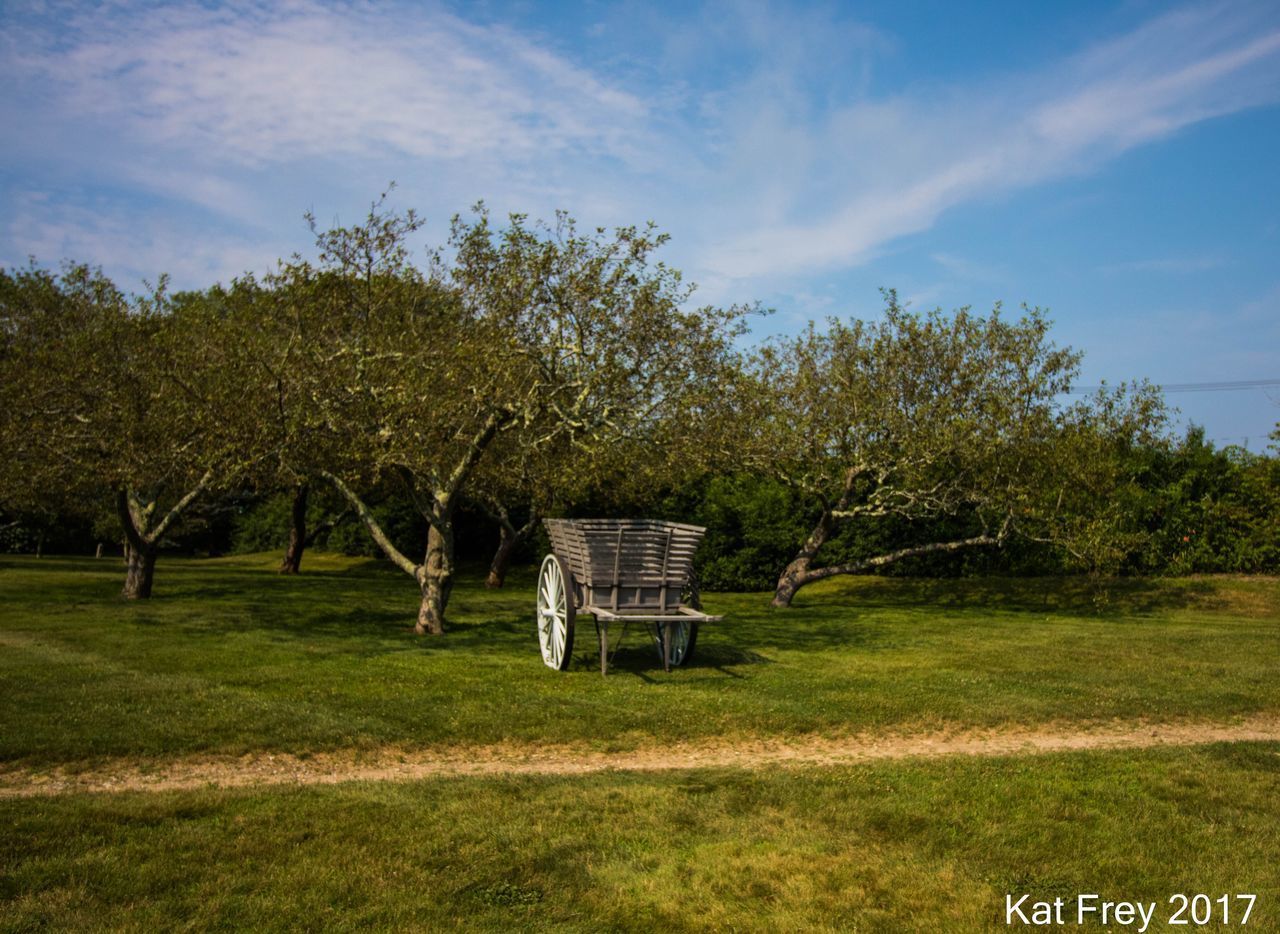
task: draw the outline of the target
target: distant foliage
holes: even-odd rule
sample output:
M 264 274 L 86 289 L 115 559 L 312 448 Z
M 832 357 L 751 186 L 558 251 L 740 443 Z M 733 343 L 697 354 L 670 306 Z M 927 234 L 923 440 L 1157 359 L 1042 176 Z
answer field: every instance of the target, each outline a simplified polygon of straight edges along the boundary
M 1129 523 L 1150 533 L 1118 562 L 1118 570 L 1126 574 L 1280 573 L 1280 458 L 1234 448 L 1216 449 L 1195 427 L 1175 445 L 1132 452 L 1135 486 L 1123 505 Z M 697 559 L 702 588 L 709 591 L 768 591 L 815 519 L 812 505 L 778 480 L 748 474 L 702 475 L 676 490 L 623 502 L 607 498 L 585 499 L 572 510 L 575 515 L 648 515 L 694 522 L 709 527 Z M 290 493 L 281 493 L 239 504 L 226 521 L 202 522 L 197 515 L 167 542 L 170 548 L 197 553 L 255 552 L 283 550 L 289 529 Z M 1052 575 L 1081 570 L 1051 545 L 1018 540 L 999 548 L 908 559 L 878 572 L 895 576 Z M 962 515 L 920 524 L 880 517 L 849 524 L 823 546 L 822 559 L 842 563 L 935 538 L 964 536 L 975 526 L 975 519 Z M 77 517 L 0 516 L 0 552 L 33 553 L 40 542 L 45 552 L 91 554 L 100 540 L 118 555 L 118 533 L 106 518 L 96 526 Z M 373 509 L 394 540 L 406 551 L 425 547 L 425 527 L 413 506 L 403 496 L 388 496 Z M 478 511 L 467 509 L 460 515 L 459 552 L 466 561 L 485 560 L 497 538 L 496 527 Z M 360 525 L 348 520 L 316 538 L 315 547 L 355 556 L 378 557 L 377 549 Z M 319 525 L 334 507 L 317 499 L 309 509 L 309 525 Z M 518 560 L 532 561 L 547 548 L 542 535 L 516 555 Z
M 758 591 L 773 588 L 779 571 L 789 559 L 797 540 L 802 539 L 813 518 L 796 492 L 774 480 L 750 475 L 703 477 L 683 491 L 670 497 L 659 512 L 666 518 L 681 518 L 707 526 L 708 532 L 699 551 L 698 562 L 700 585 L 711 591 Z
M 1127 574 L 1280 573 L 1280 458 L 1232 447 L 1217 449 L 1205 439 L 1203 429 L 1194 427 L 1176 445 L 1143 447 L 1126 455 L 1134 460 L 1126 469 L 1136 480 L 1120 505 L 1126 524 L 1149 533 L 1135 538 L 1139 546 L 1118 556 L 1114 569 Z M 776 480 L 747 474 L 704 477 L 662 498 L 652 510 L 641 504 L 626 504 L 630 510 L 696 522 L 709 527 L 697 560 L 702 588 L 711 591 L 760 591 L 772 589 L 780 572 L 817 517 L 813 507 L 791 488 Z M 878 571 L 891 576 L 1059 575 L 1080 572 L 1078 562 L 1049 544 L 1016 539 L 999 548 L 912 558 Z M 972 516 L 959 515 L 921 524 L 877 516 L 847 525 L 822 547 L 821 560 L 839 564 L 930 540 L 969 535 L 978 524 Z
M 1174 450 L 1155 454 L 1149 469 L 1147 519 L 1151 532 L 1147 547 L 1132 557 L 1130 567 L 1137 572 L 1176 574 L 1223 572 L 1256 573 L 1280 571 L 1280 460 L 1232 447 L 1217 450 L 1205 439 L 1203 429 L 1194 427 Z

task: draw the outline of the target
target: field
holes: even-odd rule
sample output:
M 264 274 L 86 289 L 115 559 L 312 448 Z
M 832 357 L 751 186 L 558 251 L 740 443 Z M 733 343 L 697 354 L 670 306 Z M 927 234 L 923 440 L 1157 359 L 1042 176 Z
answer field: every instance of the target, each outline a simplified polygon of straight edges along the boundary
M 1190 579 L 1134 582 L 842 580 L 803 591 L 791 611 L 769 611 L 764 594 L 709 595 L 708 608 L 728 618 L 703 632 L 693 665 L 664 676 L 651 645 L 633 634 L 608 679 L 599 677 L 589 619 L 569 673 L 542 668 L 531 631 L 532 576 L 516 574 L 503 592 L 489 593 L 464 574 L 451 605 L 452 630 L 443 640 L 413 637 L 414 585 L 382 564 L 311 555 L 298 579 L 273 575 L 274 556 L 204 561 L 161 560 L 152 602 L 120 602 L 117 561 L 0 558 L 0 929 L 423 928 L 1005 930 L 1005 893 L 1070 901 L 1081 892 L 1156 903 L 1167 918 L 1172 894 L 1257 894 L 1250 929 L 1280 929 L 1280 589 L 1274 579 Z

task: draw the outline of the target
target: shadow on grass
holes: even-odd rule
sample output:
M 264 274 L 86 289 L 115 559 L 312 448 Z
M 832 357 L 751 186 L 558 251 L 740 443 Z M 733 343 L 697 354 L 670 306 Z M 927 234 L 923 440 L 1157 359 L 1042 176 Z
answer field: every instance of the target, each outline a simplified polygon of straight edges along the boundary
M 666 676 L 661 655 L 655 639 L 648 630 L 629 630 L 620 646 L 615 635 L 610 638 L 609 674 L 629 674 L 649 681 Z M 774 664 L 773 660 L 749 648 L 725 642 L 721 639 L 710 641 L 703 634 L 693 654 L 679 670 L 687 672 L 693 671 L 716 672 L 726 677 L 741 677 L 726 669 L 739 666 Z M 600 662 L 597 637 L 588 618 L 586 630 L 579 629 L 576 635 L 572 666 L 574 670 L 599 670 Z
M 89 621 L 109 627 L 120 621 L 154 631 L 170 627 L 203 644 L 235 634 L 256 633 L 273 644 L 305 644 L 312 657 L 341 654 L 363 657 L 408 653 L 465 652 L 479 657 L 518 656 L 536 652 L 533 617 L 535 568 L 514 568 L 505 589 L 485 590 L 482 566 L 459 569 L 445 638 L 413 635 L 419 599 L 415 583 L 385 562 L 320 555 L 301 576 L 277 575 L 273 555 L 206 560 L 164 557 L 157 569 L 155 597 L 147 601 L 127 602 L 118 596 L 124 572 L 116 559 L 0 557 L 4 595 L 12 620 L 37 617 L 71 627 L 59 609 L 74 607 Z M 833 579 L 803 590 L 791 610 L 769 609 L 768 594 L 707 594 L 708 609 L 727 618 L 706 628 L 690 667 L 714 671 L 770 663 L 773 651 L 891 653 L 919 638 L 933 638 L 940 627 L 987 625 L 996 613 L 1016 623 L 1018 613 L 1037 619 L 1053 615 L 1101 619 L 1156 615 L 1173 610 L 1229 611 L 1255 617 L 1276 613 L 1280 595 L 1272 580 L 1206 578 L 1101 580 L 1083 577 L 1042 579 L 921 579 L 870 577 Z M 647 632 L 632 631 L 614 663 L 620 671 L 661 673 L 660 659 Z M 578 653 L 598 666 L 597 644 L 590 617 L 579 617 Z M 58 607 L 50 607 L 50 587 L 59 590 Z
M 793 608 L 808 611 L 841 607 L 860 610 L 916 608 L 978 609 L 1083 616 L 1146 615 L 1174 610 L 1195 609 L 1210 611 L 1229 608 L 1232 602 L 1219 581 L 1202 578 L 1095 578 L 1085 577 L 1046 578 L 918 579 L 869 577 L 833 581 L 801 591 Z

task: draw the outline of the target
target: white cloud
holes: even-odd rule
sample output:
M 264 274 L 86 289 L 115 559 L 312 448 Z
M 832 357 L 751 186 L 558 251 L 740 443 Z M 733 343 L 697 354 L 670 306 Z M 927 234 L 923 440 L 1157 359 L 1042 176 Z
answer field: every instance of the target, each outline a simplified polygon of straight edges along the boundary
M 859 264 L 878 244 L 930 228 L 942 212 L 961 203 L 1083 171 L 1133 147 L 1168 136 L 1191 123 L 1280 99 L 1280 29 L 1262 27 L 1248 7 L 1203 6 L 1166 14 L 1128 35 L 1032 75 L 1005 75 L 977 86 L 837 107 L 813 124 L 795 122 L 774 131 L 784 153 L 822 153 L 812 171 L 792 174 L 788 205 L 774 200 L 749 229 L 717 244 L 707 259 L 708 266 L 727 278 L 742 279 Z M 811 178 L 821 179 L 823 207 L 814 209 Z
M 195 4 L 140 8 L 136 13 L 107 7 L 73 17 L 69 34 L 29 31 L 6 71 L 49 83 L 73 113 L 128 126 L 154 145 L 228 159 L 251 166 L 316 157 L 376 155 L 390 150 L 414 158 L 463 159 L 486 154 L 517 160 L 568 150 L 626 158 L 631 125 L 645 117 L 645 103 L 501 27 L 478 27 L 439 10 L 417 6 L 341 5 L 298 0 L 283 4 L 242 2 L 215 9 Z
M 913 86 L 899 96 L 873 96 L 876 63 L 900 51 L 894 38 L 828 10 L 792 11 L 765 4 L 713 2 L 677 24 L 649 20 L 650 42 L 628 45 L 624 65 L 589 68 L 551 40 L 464 19 L 434 5 L 234 0 L 224 5 L 118 3 L 77 12 L 55 28 L 39 17 L 13 17 L 0 36 L 0 114 L 29 132 L 9 145 L 13 153 L 36 137 L 75 177 L 58 199 L 69 207 L 20 228 L 11 219 L 8 251 L 81 256 L 98 245 L 115 256 L 119 240 L 98 235 L 113 221 L 102 205 L 71 212 L 72 191 L 102 184 L 138 199 L 127 207 L 136 270 L 145 258 L 161 269 L 256 266 L 291 249 L 301 231 L 299 214 L 312 206 L 324 222 L 342 208 L 363 205 L 391 178 L 400 182 L 403 199 L 438 219 L 484 195 L 494 208 L 544 213 L 568 205 L 587 223 L 635 222 L 652 216 L 676 234 L 673 261 L 705 286 L 699 297 L 730 301 L 794 285 L 813 270 L 837 270 L 867 262 L 897 238 L 926 230 L 951 207 L 1093 168 L 1110 157 L 1201 120 L 1280 99 L 1280 32 L 1262 7 L 1200 5 L 1160 16 L 1130 33 L 1032 73 L 992 75 L 967 85 Z M 226 236 L 228 260 L 193 260 L 191 207 L 246 231 L 242 239 Z M 1002 270 L 961 272 L 955 253 L 934 257 L 954 275 L 991 279 Z M 95 237 L 55 226 L 85 222 Z M 627 31 L 603 22 L 595 35 Z M 19 186 L 54 188 L 51 177 Z M 249 260 L 250 244 L 266 254 Z
M 245 272 L 264 273 L 278 255 L 277 244 L 247 237 L 242 233 L 195 226 L 181 219 L 150 216 L 139 218 L 124 205 L 99 199 L 83 204 L 67 204 L 43 191 L 25 191 L 13 197 L 1 235 L 6 242 L 22 244 L 22 255 L 0 254 L 0 266 L 24 266 L 29 255 L 46 264 L 64 259 L 102 267 L 126 290 L 139 290 L 148 282 L 154 285 L 161 272 L 170 275 L 177 287 L 203 286 L 216 281 L 225 282 Z

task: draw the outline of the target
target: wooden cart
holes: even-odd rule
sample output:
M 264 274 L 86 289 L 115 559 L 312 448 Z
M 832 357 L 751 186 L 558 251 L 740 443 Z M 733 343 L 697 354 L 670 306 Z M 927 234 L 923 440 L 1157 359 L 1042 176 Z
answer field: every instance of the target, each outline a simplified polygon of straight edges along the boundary
M 614 653 L 632 622 L 642 624 L 651 633 L 666 671 L 687 662 L 694 650 L 699 624 L 722 619 L 701 612 L 696 590 L 690 590 L 693 555 L 706 529 L 699 526 L 654 520 L 545 519 L 553 551 L 544 558 L 539 577 L 537 607 L 538 636 L 544 664 L 556 670 L 566 670 L 570 662 L 577 613 L 589 613 L 594 619 L 599 638 L 601 674 L 607 674 L 609 659 L 609 624 L 621 622 L 622 628 Z

